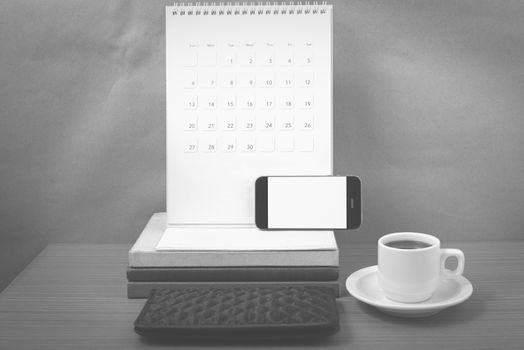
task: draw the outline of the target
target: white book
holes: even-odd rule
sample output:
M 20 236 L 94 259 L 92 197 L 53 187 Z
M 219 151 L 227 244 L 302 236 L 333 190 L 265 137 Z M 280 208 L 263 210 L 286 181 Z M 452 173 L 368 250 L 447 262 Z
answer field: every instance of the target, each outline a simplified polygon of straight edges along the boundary
M 333 231 L 265 231 L 261 230 L 256 227 L 206 227 L 199 226 L 195 227 L 171 227 L 166 229 L 165 233 L 157 244 L 156 249 L 161 251 L 180 250 L 225 251 L 267 251 L 332 250 L 336 250 L 337 246 Z
M 249 266 L 338 266 L 339 262 L 338 249 L 333 231 L 294 231 L 288 236 L 289 231 L 259 231 L 254 234 L 259 239 L 248 239 L 244 228 L 242 234 L 222 232 L 223 228 L 217 229 L 217 239 L 202 240 L 209 237 L 215 229 L 206 227 L 207 232 L 194 233 L 205 229 L 193 229 L 181 230 L 176 236 L 164 235 L 167 223 L 166 213 L 156 213 L 151 218 L 138 239 L 129 252 L 129 266 L 134 267 L 186 267 Z M 161 246 L 161 250 L 157 248 L 163 235 L 164 236 Z M 238 230 L 237 227 L 230 230 Z

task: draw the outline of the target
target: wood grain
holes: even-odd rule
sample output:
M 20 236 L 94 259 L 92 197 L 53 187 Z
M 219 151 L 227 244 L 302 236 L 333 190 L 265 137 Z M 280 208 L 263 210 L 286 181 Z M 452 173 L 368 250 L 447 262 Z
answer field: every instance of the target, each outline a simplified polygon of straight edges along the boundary
M 126 295 L 126 270 L 128 245 L 53 244 L 46 247 L 0 296 L 0 349 L 141 349 L 153 347 L 172 347 L 173 343 L 149 343 L 139 338 L 133 331 L 133 323 L 145 300 L 127 300 Z M 269 340 L 262 343 L 178 343 L 179 347 L 206 348 L 214 345 L 242 348 L 255 345 L 260 348 L 300 347 L 313 348 L 358 349 L 523 349 L 524 342 L 524 242 L 477 242 L 473 243 L 455 243 L 451 245 L 464 250 L 466 257 L 466 275 L 474 284 L 474 293 L 467 302 L 427 319 L 404 319 L 387 316 L 355 300 L 343 289 L 343 297 L 338 300 L 341 323 L 341 331 L 331 338 L 314 342 L 284 343 Z M 372 245 L 341 245 L 341 287 L 349 274 L 355 270 L 376 263 L 376 248 Z

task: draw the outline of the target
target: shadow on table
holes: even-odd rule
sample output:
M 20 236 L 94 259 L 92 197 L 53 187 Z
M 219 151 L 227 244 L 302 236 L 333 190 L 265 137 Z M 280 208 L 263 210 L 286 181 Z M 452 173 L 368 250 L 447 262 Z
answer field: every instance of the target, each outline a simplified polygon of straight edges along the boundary
M 318 348 L 322 348 L 327 346 L 333 342 L 333 336 L 315 337 L 316 338 L 304 336 L 299 338 L 268 338 L 244 339 L 224 338 L 202 339 L 193 339 L 155 338 L 157 339 L 141 337 L 140 338 L 141 343 L 150 346 L 183 345 L 214 346 L 233 346 L 243 348 L 248 348 L 259 346 L 306 346 Z
M 477 319 L 485 312 L 485 304 L 488 298 L 490 297 L 478 291 L 473 293 L 469 299 L 463 303 L 449 308 L 429 317 L 418 318 L 400 317 L 386 314 L 371 306 L 359 301 L 355 301 L 360 309 L 365 313 L 371 316 L 386 322 L 393 322 L 396 324 L 404 324 L 422 328 L 427 327 L 433 327 L 442 324 L 450 325 L 451 324 L 463 324 L 468 323 Z

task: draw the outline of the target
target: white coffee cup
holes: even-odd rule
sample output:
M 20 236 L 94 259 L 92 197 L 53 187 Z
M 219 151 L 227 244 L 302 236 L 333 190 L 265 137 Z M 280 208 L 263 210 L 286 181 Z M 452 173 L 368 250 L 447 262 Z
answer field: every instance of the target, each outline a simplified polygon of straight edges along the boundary
M 437 288 L 441 278 L 451 278 L 463 274 L 465 260 L 463 252 L 458 249 L 441 249 L 439 239 L 432 235 L 410 232 L 400 232 L 385 235 L 378 240 L 378 282 L 386 297 L 396 301 L 410 303 L 420 302 L 430 298 Z M 451 271 L 445 268 L 445 262 L 448 257 L 456 257 L 458 261 L 457 269 Z

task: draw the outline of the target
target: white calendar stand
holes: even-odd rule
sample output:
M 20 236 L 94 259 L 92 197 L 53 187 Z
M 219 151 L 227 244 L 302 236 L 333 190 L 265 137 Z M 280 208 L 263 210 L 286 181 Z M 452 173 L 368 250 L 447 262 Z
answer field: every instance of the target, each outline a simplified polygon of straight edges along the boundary
M 166 79 L 167 179 L 167 234 L 187 233 L 192 228 L 238 228 L 244 231 L 235 231 L 235 237 L 250 235 L 243 233 L 247 229 L 256 230 L 254 223 L 254 182 L 261 175 L 332 175 L 332 5 L 213 5 L 166 6 Z

